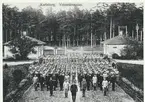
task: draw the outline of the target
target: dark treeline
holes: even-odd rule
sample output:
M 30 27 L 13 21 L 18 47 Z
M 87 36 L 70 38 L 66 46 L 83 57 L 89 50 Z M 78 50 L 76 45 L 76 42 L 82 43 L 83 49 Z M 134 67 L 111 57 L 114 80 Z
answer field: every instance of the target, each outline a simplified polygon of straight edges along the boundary
M 90 45 L 91 41 L 91 33 L 93 34 L 92 39 L 95 44 L 99 44 L 100 40 L 104 40 L 104 33 L 106 33 L 106 38 L 108 39 L 117 35 L 118 35 L 118 26 L 127 26 L 128 36 L 132 36 L 132 33 L 136 38 L 136 26 L 138 23 L 139 27 L 139 32 L 142 31 L 143 25 L 143 7 L 138 7 L 133 3 L 114 3 L 110 5 L 108 5 L 104 3 L 102 3 L 101 7 L 98 6 L 93 12 L 89 10 L 81 10 L 77 7 L 74 7 L 74 9 L 67 11 L 63 10 L 56 13 L 54 12 L 52 8 L 49 8 L 46 15 L 44 15 L 41 9 L 35 9 L 29 6 L 21 10 L 20 12 L 17 7 L 11 7 L 8 5 L 3 4 L 3 43 L 4 43 L 13 39 L 17 36 L 21 36 L 22 32 L 26 31 L 29 36 L 39 39 L 48 43 L 48 45 L 59 46 L 65 45 L 65 41 L 67 46 L 71 45 L 72 46 L 86 45 Z

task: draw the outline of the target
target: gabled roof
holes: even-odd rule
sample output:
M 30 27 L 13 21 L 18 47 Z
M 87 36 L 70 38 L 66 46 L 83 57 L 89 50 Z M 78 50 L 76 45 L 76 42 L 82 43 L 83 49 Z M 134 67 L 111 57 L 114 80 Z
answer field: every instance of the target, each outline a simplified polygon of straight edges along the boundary
M 46 43 L 35 38 L 28 36 L 24 36 L 27 38 L 31 40 L 32 41 L 38 42 L 37 43 L 38 45 L 42 45 L 46 44 Z M 11 41 L 7 41 L 9 42 L 4 43 L 4 45 L 8 45 Z
M 122 34 L 122 36 L 120 35 L 119 35 L 115 37 L 107 40 L 101 43 L 103 43 L 107 45 L 127 45 L 132 43 L 137 42 L 137 41 L 131 38 L 123 36 Z
M 46 44 L 46 43 L 42 41 L 32 37 L 28 36 L 25 37 L 29 39 L 32 41 L 38 42 L 37 43 L 38 45 L 42 45 Z

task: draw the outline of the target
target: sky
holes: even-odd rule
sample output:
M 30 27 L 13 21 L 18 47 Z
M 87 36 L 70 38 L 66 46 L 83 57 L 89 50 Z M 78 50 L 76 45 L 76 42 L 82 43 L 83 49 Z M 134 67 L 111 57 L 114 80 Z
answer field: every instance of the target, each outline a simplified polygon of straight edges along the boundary
M 72 3 L 60 2 L 54 3 L 56 2 L 52 3 L 54 2 L 48 3 L 49 2 L 44 3 L 46 2 L 41 3 L 35 2 L 37 3 L 30 3 L 32 2 L 24 3 L 18 3 L 14 2 L 16 3 L 3 3 L 6 4 L 10 5 L 10 7 L 15 7 L 15 6 L 21 11 L 22 9 L 27 7 L 30 6 L 33 8 L 40 9 L 42 9 L 43 13 L 46 14 L 46 10 L 50 8 L 54 9 L 52 10 L 56 12 L 57 12 L 61 10 L 66 10 L 66 11 L 71 9 L 75 6 L 72 5 L 77 5 L 78 8 L 82 10 L 83 9 L 92 10 L 90 9 L 94 10 L 98 7 L 95 6 L 99 3 L 77 3 L 73 2 L 75 3 L 70 2 Z M 134 3 L 138 6 L 143 5 L 140 3 Z M 108 2 L 109 6 L 111 3 L 112 2 Z M 100 3 L 99 5 L 101 5 Z

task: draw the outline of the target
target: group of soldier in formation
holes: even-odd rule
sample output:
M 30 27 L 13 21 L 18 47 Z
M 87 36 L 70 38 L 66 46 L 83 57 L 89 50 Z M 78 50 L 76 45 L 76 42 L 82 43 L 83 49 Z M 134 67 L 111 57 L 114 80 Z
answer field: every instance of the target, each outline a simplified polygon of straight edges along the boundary
M 93 68 L 90 68 L 92 70 L 86 71 L 82 71 L 82 69 L 79 70 L 81 71 L 76 71 L 78 70 L 77 68 L 75 72 L 74 69 L 70 69 L 74 71 L 63 71 L 60 69 L 59 68 L 57 72 L 48 72 L 48 73 L 44 75 L 42 72 L 38 71 L 35 70 L 32 74 L 33 76 L 33 84 L 36 92 L 37 91 L 39 86 L 42 92 L 46 86 L 47 91 L 50 91 L 50 96 L 52 96 L 55 94 L 52 92 L 57 90 L 59 86 L 60 91 L 64 91 L 64 95 L 67 99 L 69 90 L 71 91 L 72 98 L 73 102 L 75 102 L 78 89 L 79 86 L 82 93 L 82 97 L 86 97 L 85 96 L 86 91 L 93 90 L 95 90 L 94 91 L 99 89 L 99 90 L 103 91 L 104 96 L 106 96 L 110 85 L 112 86 L 112 91 L 115 91 L 115 84 L 119 79 L 119 72 L 116 67 L 115 63 L 111 63 L 110 58 L 109 60 L 107 59 L 91 57 L 92 58 L 86 56 L 93 56 L 91 55 L 86 55 L 82 62 L 80 63 L 96 63 L 91 67 L 93 67 L 96 65 L 96 67 L 94 71 Z M 63 61 L 61 60 L 63 59 L 57 59 L 54 54 L 53 59 L 53 61 L 51 58 L 47 57 L 47 61 L 45 56 L 41 62 L 42 63 L 46 64 L 48 60 L 50 62 L 54 62 L 56 65 L 55 59 Z M 78 59 L 74 59 L 70 61 L 73 62 L 70 64 L 74 64 L 77 63 L 79 58 Z M 65 64 L 69 64 L 71 63 L 67 63 Z M 78 55 L 77 57 L 79 57 Z M 97 63 L 97 65 L 95 64 Z M 60 65 L 60 62 L 59 63 Z

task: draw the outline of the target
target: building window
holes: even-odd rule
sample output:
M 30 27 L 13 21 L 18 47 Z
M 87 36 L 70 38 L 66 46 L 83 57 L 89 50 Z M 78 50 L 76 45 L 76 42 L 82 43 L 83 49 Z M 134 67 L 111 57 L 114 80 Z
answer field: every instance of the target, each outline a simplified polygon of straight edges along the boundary
M 116 48 L 118 47 L 114 47 L 112 48 Z

